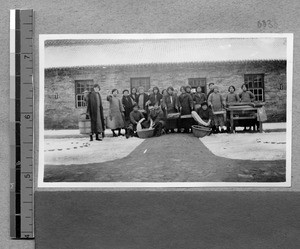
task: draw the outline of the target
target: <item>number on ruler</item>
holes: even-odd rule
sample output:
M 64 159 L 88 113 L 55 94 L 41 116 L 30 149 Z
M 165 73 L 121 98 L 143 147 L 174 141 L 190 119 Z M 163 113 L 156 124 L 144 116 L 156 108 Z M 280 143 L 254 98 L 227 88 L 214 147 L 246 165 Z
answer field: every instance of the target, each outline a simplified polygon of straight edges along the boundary
M 26 174 L 25 173 L 24 178 L 30 178 L 32 176 L 30 174 Z
M 30 58 L 30 56 L 26 55 L 24 55 L 24 59 Z
M 25 119 L 30 119 L 31 116 L 29 114 L 25 114 L 27 115 L 24 115 Z

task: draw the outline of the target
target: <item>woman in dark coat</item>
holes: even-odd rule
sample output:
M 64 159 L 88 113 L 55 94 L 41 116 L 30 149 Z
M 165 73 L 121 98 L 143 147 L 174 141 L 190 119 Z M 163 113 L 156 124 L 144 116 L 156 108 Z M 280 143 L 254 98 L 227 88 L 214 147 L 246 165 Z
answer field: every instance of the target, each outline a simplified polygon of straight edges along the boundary
M 180 109 L 181 111 L 181 115 L 186 115 L 191 114 L 191 113 L 193 109 L 193 100 L 190 94 L 188 93 L 186 93 L 186 87 L 182 86 L 180 89 L 181 93 L 179 97 L 178 97 Z
M 177 113 L 179 110 L 178 98 L 176 94 L 174 93 L 174 89 L 173 87 L 169 87 L 168 86 L 166 95 L 163 96 L 162 107 L 163 108 L 166 110 L 167 114 Z
M 103 140 L 99 138 L 99 134 L 102 133 L 103 138 L 104 136 L 104 119 L 102 102 L 101 97 L 99 92 L 101 87 L 97 84 L 95 84 L 92 91 L 88 94 L 86 98 L 87 106 L 87 113 L 88 113 L 91 120 L 91 130 L 90 141 L 93 141 L 93 134 L 95 134 L 96 138 L 96 140 L 100 141 Z
M 131 90 L 131 92 L 130 96 L 135 103 L 137 103 L 137 96 L 138 98 L 137 90 L 134 86 Z
M 124 90 L 123 93 L 122 102 L 125 112 L 124 110 L 125 122 L 125 128 L 129 125 L 130 121 L 130 114 L 133 109 L 133 106 L 134 102 L 131 97 L 130 98 L 129 92 L 128 90 Z
M 162 97 L 163 97 L 161 93 L 160 92 L 158 87 L 153 87 L 153 93 L 150 94 L 149 99 L 149 105 L 155 106 L 154 105 L 158 104 L 159 107 L 161 104 Z
M 206 102 L 207 98 L 206 99 L 206 94 L 201 92 L 203 91 L 202 90 L 200 86 L 198 86 L 196 90 L 196 93 L 193 94 L 194 108 L 196 111 L 200 108 L 202 103 Z

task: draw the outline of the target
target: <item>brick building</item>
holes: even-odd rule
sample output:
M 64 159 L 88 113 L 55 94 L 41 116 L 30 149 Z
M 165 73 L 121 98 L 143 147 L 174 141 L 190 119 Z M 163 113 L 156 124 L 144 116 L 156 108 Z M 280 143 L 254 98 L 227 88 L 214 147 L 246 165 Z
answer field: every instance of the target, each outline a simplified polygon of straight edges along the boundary
M 147 91 L 154 86 L 158 86 L 161 90 L 171 86 L 178 89 L 183 85 L 200 86 L 207 93 L 208 85 L 211 81 L 219 86 L 221 93 L 225 95 L 229 86 L 234 85 L 239 93 L 241 84 L 246 83 L 251 91 L 255 94 L 256 100 L 265 102 L 269 122 L 286 122 L 286 39 L 280 38 L 259 39 L 257 38 L 223 39 L 203 39 L 125 40 L 48 40 L 45 44 L 45 129 L 66 129 L 77 128 L 79 115 L 86 111 L 83 95 L 84 90 L 90 90 L 93 84 L 98 83 L 101 87 L 101 93 L 105 114 L 109 106 L 105 98 L 114 87 L 120 90 L 120 98 L 122 90 L 129 89 L 134 86 L 144 86 Z

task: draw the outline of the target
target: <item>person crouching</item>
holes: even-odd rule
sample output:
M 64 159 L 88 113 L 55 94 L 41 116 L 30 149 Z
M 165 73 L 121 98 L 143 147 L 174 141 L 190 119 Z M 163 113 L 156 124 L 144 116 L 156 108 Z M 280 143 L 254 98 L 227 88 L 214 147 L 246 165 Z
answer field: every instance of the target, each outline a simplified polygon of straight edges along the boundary
M 198 125 L 211 128 L 212 126 L 213 119 L 213 115 L 212 111 L 208 106 L 207 102 L 203 102 L 201 105 L 201 107 L 196 111 L 192 111 L 191 116 L 192 114 L 192 116 L 198 124 Z
M 133 106 L 133 110 L 131 111 L 129 116 L 130 118 L 130 123 L 127 128 L 126 135 L 127 140 L 130 137 L 134 136 L 137 126 L 138 123 L 143 119 L 145 119 L 143 114 L 139 111 L 139 108 L 137 104 L 135 103 Z
M 165 117 L 164 113 L 161 108 L 158 104 L 153 105 L 155 106 L 149 106 L 149 117 L 153 122 L 152 128 L 154 128 L 154 136 L 160 136 L 162 133 L 163 129 L 165 126 Z

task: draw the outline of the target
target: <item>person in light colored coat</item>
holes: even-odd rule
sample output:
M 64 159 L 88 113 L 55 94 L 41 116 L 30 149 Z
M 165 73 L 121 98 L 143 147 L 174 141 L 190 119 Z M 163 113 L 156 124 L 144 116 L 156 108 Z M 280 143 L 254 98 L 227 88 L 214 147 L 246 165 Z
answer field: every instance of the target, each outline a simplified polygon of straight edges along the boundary
M 124 134 L 121 134 L 121 129 L 124 128 L 124 114 L 123 112 L 125 111 L 121 101 L 117 96 L 118 92 L 117 88 L 112 90 L 112 95 L 110 95 L 106 98 L 109 102 L 109 117 L 108 117 L 110 120 L 109 128 L 112 130 L 113 134 L 114 137 L 119 136 Z M 118 135 L 115 132 L 116 129 L 118 131 Z

